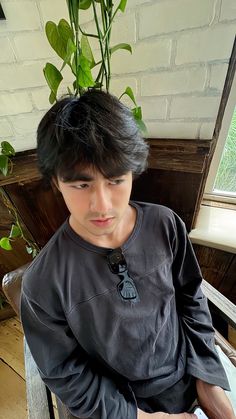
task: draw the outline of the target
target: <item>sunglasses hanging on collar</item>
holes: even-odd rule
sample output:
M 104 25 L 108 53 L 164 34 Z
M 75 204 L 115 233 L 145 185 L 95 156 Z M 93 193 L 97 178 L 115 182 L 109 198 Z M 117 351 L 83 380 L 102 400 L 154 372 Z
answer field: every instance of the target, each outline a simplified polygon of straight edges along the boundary
M 130 276 L 128 270 L 127 264 L 123 253 L 121 248 L 116 248 L 118 249 L 113 250 L 107 255 L 108 265 L 110 269 L 113 274 L 117 274 L 121 280 L 118 284 L 117 287 L 118 292 L 122 300 L 136 302 L 140 301 L 138 293 L 135 284 L 133 280 Z

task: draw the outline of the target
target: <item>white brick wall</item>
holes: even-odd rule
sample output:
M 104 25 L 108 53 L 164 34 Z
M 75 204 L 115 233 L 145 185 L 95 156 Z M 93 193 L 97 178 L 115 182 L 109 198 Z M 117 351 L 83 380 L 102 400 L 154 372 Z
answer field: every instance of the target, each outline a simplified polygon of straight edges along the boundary
M 141 7 L 139 11 L 140 17 L 140 38 L 143 38 L 164 33 L 169 33 L 207 25 L 212 21 L 214 10 L 214 0 L 165 0 L 167 1 L 157 3 L 150 6 Z
M 125 51 L 120 51 L 113 55 L 112 66 L 113 77 L 110 91 L 119 96 L 128 85 L 132 87 L 142 108 L 144 119 L 149 129 L 149 137 L 174 138 L 212 138 L 216 118 L 234 39 L 236 23 L 236 0 L 128 0 L 127 10 L 124 14 L 120 13 L 115 20 L 111 44 L 122 42 L 132 43 L 133 55 Z M 35 133 L 38 122 L 49 105 L 48 99 L 49 91 L 44 80 L 43 68 L 48 60 L 59 66 L 60 61 L 47 42 L 44 32 L 44 27 L 47 20 L 58 22 L 62 17 L 68 19 L 66 0 L 56 0 L 56 8 L 54 1 L 44 0 L 0 0 L 7 19 L 0 22 L 0 140 L 6 139 L 11 140 L 18 151 L 35 147 Z M 81 12 L 83 28 L 92 32 L 94 25 L 93 16 L 90 10 Z M 60 93 L 65 92 L 72 79 L 71 72 L 66 70 Z M 124 103 L 130 104 L 129 99 L 125 98 Z

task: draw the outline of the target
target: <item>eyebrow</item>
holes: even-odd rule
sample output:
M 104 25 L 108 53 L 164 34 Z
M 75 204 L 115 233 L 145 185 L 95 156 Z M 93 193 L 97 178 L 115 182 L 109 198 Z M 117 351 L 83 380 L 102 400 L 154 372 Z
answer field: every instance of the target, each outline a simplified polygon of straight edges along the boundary
M 71 177 L 72 178 L 65 181 L 67 182 L 84 181 L 93 181 L 95 178 L 93 176 L 83 173 L 76 173 Z

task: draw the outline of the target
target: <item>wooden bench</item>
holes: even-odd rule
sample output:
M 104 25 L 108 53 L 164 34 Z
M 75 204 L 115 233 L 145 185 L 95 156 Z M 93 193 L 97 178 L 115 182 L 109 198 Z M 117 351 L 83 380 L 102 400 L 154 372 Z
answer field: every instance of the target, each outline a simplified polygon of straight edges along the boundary
M 55 419 L 51 393 L 41 379 L 36 366 L 26 342 L 25 343 L 25 358 L 26 380 L 27 395 L 28 419 Z M 235 329 L 236 329 L 236 306 L 208 283 L 204 279 L 202 286 L 203 293 L 205 294 L 208 299 L 210 308 L 212 311 L 216 311 L 225 321 Z M 22 276 L 27 265 L 5 275 L 2 284 L 3 290 L 9 302 L 19 317 L 19 306 L 22 280 Z M 236 351 L 232 345 L 216 330 L 215 339 L 216 344 L 219 345 L 222 350 L 236 367 Z M 75 419 L 75 417 L 71 415 L 65 406 L 56 398 L 59 419 Z

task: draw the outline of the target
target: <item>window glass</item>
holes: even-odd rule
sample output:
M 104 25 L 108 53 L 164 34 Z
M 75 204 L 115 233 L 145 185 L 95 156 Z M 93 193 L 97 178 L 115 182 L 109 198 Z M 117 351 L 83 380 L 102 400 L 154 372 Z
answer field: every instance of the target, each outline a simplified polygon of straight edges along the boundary
M 224 149 L 218 170 L 213 190 L 213 193 L 225 194 L 236 196 L 236 107 L 235 107 L 232 119 Z

